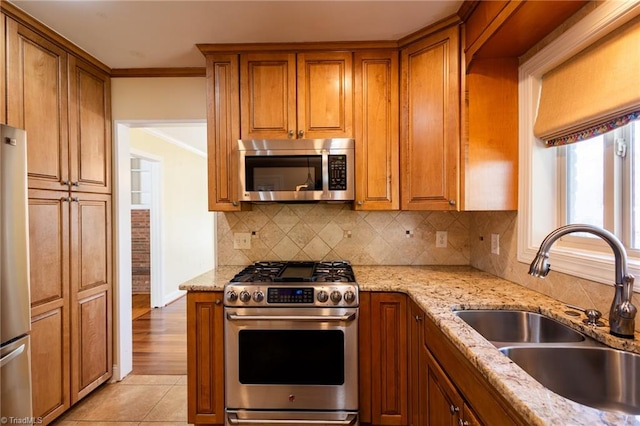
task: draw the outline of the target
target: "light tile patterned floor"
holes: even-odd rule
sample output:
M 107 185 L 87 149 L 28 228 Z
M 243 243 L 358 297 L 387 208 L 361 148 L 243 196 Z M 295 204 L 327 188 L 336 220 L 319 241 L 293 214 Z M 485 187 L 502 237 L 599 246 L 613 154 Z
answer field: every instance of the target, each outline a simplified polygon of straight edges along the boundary
M 123 381 L 102 386 L 75 406 L 54 423 L 55 426 L 182 426 L 187 425 L 187 385 L 186 376 L 129 375 Z

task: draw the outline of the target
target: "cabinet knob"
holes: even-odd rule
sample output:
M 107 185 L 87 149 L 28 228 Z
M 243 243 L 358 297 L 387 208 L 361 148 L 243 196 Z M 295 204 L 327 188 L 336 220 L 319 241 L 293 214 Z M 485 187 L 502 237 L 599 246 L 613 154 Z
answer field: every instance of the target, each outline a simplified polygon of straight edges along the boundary
M 294 132 L 293 130 L 289 130 L 288 132 L 288 136 L 289 138 L 293 138 L 294 136 Z
M 456 205 L 456 201 L 452 199 L 450 200 L 449 201 L 449 205 L 453 206 Z
M 469 426 L 470 423 L 468 421 L 464 421 L 461 419 L 458 420 L 458 425 L 461 426 Z
M 459 412 L 459 407 L 456 406 L 452 404 L 450 406 L 450 413 L 453 415 Z
M 364 204 L 363 201 L 359 200 L 358 199 L 357 204 L 358 206 L 362 206 Z
M 67 180 L 64 181 L 63 182 L 62 180 L 61 185 L 66 186 L 71 186 L 71 181 Z
M 79 187 L 80 185 L 80 183 L 76 181 L 77 182 L 71 182 L 71 185 L 75 187 Z
M 234 206 L 238 206 L 238 202 L 236 201 L 232 201 L 232 205 Z
M 71 200 L 70 197 L 62 197 L 61 200 L 63 202 L 69 202 Z
M 415 318 L 415 320 L 419 322 L 420 321 L 422 321 L 422 317 L 418 315 L 416 315 Z
M 79 198 L 77 197 L 72 197 L 71 200 L 73 202 L 79 202 Z
M 303 138 L 304 136 L 304 130 L 299 130 L 298 133 L 298 138 Z
M 216 304 L 214 305 L 219 305 L 223 302 L 219 299 L 216 299 L 214 303 Z

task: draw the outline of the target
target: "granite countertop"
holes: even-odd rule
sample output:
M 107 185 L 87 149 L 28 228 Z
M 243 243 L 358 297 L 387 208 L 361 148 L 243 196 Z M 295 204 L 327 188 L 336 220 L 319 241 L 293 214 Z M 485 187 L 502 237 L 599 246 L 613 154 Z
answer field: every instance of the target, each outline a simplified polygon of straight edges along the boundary
M 581 318 L 565 314 L 567 307 L 559 301 L 497 277 L 470 267 L 428 266 L 353 266 L 360 289 L 366 291 L 393 291 L 406 293 L 418 304 L 452 342 L 476 367 L 480 372 L 531 425 L 640 425 L 640 416 L 625 415 L 593 409 L 561 397 L 545 388 L 505 356 L 494 346 L 454 314 L 453 309 L 515 309 L 541 313 L 582 332 L 609 346 L 640 354 L 640 333 L 636 332 L 636 338 L 632 340 L 616 338 L 608 333 L 608 323 L 603 327 L 593 328 L 582 323 Z M 238 266 L 225 266 L 201 275 L 181 285 L 180 290 L 197 291 L 221 291 L 223 287 L 239 270 Z

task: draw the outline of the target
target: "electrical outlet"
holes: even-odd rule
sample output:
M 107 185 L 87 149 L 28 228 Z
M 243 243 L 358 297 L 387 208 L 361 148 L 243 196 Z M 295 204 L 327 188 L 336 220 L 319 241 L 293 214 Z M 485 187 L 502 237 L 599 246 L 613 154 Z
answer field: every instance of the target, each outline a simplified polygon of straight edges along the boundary
M 413 238 L 414 236 L 414 231 L 412 230 L 406 230 L 405 232 L 406 238 Z
M 344 230 L 343 233 L 343 238 L 351 238 L 352 234 L 353 233 L 349 230 Z
M 446 248 L 447 246 L 447 231 L 437 231 L 436 234 L 436 247 L 439 248 Z
M 499 243 L 499 234 L 491 234 L 491 253 L 494 254 L 499 255 L 500 248 Z
M 234 249 L 251 249 L 251 234 L 249 233 L 234 233 Z

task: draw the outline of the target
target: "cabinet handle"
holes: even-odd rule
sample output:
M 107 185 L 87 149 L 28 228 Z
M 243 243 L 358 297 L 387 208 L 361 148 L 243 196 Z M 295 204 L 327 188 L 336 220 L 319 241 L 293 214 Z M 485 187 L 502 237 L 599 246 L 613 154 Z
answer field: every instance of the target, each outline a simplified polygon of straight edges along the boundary
M 357 204 L 358 206 L 362 206 L 364 203 L 363 201 L 359 200 L 358 199 Z
M 232 205 L 234 206 L 238 206 L 238 202 L 236 201 L 232 201 Z
M 222 303 L 220 299 L 216 299 L 214 303 L 216 304 L 214 305 L 220 305 Z
M 303 138 L 304 134 L 304 130 L 299 130 L 298 133 L 298 138 Z
M 450 200 L 449 201 L 449 205 L 453 206 L 456 205 L 456 201 L 452 199 Z
M 289 138 L 293 138 L 294 136 L 294 132 L 293 130 L 289 130 L 288 132 L 288 136 Z
M 453 415 L 459 412 L 459 407 L 456 406 L 452 404 L 450 406 L 450 413 Z
M 67 202 L 71 201 L 70 197 L 62 197 L 61 200 L 63 202 Z
M 79 202 L 79 198 L 77 197 L 72 197 L 71 200 L 73 202 Z
M 63 182 L 62 180 L 61 185 L 66 186 L 71 186 L 71 181 L 67 180 L 64 181 Z
M 416 315 L 415 318 L 415 320 L 419 322 L 420 321 L 422 321 L 422 317 L 418 315 Z
M 468 421 L 464 421 L 461 419 L 458 420 L 458 425 L 461 426 L 469 426 L 470 423 Z
M 75 187 L 79 187 L 80 185 L 81 184 L 77 181 L 75 182 L 71 182 L 71 185 Z

